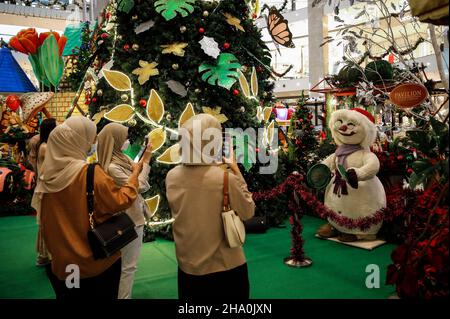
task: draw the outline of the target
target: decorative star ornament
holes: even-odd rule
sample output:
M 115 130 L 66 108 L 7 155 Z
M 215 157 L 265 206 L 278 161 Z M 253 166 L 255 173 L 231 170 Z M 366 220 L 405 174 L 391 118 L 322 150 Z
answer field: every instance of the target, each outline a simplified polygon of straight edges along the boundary
M 174 43 L 166 45 L 161 45 L 161 48 L 163 48 L 162 54 L 173 54 L 177 56 L 184 57 L 185 53 L 185 50 L 184 50 L 188 45 L 188 43 L 181 43 L 175 42 L 177 43 Z
M 159 75 L 159 71 L 156 67 L 158 66 L 158 63 L 154 62 L 150 63 L 146 61 L 140 60 L 139 62 L 140 68 L 137 68 L 131 72 L 135 75 L 139 75 L 138 80 L 140 84 L 141 85 L 145 84 L 149 79 L 150 77 L 154 76 Z

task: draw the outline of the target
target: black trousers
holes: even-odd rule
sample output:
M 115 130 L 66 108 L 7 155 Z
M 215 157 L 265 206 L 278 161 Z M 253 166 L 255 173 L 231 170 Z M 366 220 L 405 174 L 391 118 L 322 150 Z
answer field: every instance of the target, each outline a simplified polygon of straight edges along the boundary
M 217 300 L 221 299 L 244 300 L 249 300 L 250 289 L 247 264 L 246 263 L 241 266 L 227 271 L 220 272 L 199 276 L 188 274 L 178 268 L 178 295 L 180 300 Z
M 51 265 L 47 265 L 46 269 L 47 275 L 51 283 L 56 295 L 56 299 L 60 300 L 79 299 L 108 299 L 110 300 L 118 298 L 118 294 L 121 272 L 121 258 L 109 268 L 98 276 L 84 279 L 80 279 L 80 284 L 79 288 L 73 288 L 69 289 L 66 285 L 65 280 L 59 280 L 53 273 L 51 269 Z

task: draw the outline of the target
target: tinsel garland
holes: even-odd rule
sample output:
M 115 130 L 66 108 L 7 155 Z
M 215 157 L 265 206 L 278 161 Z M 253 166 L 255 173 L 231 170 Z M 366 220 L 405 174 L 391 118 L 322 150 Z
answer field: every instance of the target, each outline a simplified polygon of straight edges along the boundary
M 254 193 L 253 198 L 255 202 L 263 200 L 270 200 L 286 192 L 287 189 L 294 191 L 299 195 L 300 201 L 313 211 L 320 217 L 324 219 L 330 219 L 337 224 L 348 229 L 355 229 L 357 228 L 363 231 L 368 229 L 372 226 L 380 223 L 388 218 L 390 219 L 401 213 L 404 207 L 405 190 L 398 188 L 389 191 L 387 197 L 388 207 L 380 210 L 370 216 L 357 219 L 352 219 L 338 214 L 326 207 L 323 203 L 319 201 L 315 195 L 311 193 L 309 189 L 305 187 L 302 183 L 304 179 L 302 175 L 298 174 L 292 174 L 282 183 L 273 189 L 266 191 Z M 289 210 L 293 211 L 293 207 L 290 202 Z

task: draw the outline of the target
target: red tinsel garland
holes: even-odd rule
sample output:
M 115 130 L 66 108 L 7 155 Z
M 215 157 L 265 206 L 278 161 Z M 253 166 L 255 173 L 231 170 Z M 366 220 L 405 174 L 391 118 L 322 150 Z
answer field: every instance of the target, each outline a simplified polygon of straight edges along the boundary
M 298 174 L 292 174 L 282 183 L 273 189 L 268 191 L 258 192 L 253 194 L 253 198 L 255 202 L 273 199 L 282 194 L 288 189 L 295 191 L 306 205 L 319 216 L 324 219 L 330 219 L 337 224 L 348 229 L 355 229 L 357 228 L 363 231 L 368 229 L 372 226 L 380 223 L 388 218 L 390 219 L 399 214 L 402 210 L 403 212 L 405 195 L 406 191 L 400 188 L 390 191 L 387 196 L 388 198 L 388 206 L 372 215 L 364 218 L 354 219 L 339 215 L 327 207 L 321 202 L 302 183 L 304 179 L 302 175 Z

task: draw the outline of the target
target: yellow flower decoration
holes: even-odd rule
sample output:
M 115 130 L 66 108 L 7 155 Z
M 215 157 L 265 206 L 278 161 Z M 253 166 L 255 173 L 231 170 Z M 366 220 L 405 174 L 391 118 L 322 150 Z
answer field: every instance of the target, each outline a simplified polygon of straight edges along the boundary
M 161 48 L 163 48 L 162 54 L 173 54 L 177 56 L 184 57 L 185 53 L 185 50 L 184 50 L 188 45 L 188 43 L 181 43 L 175 42 L 177 43 L 174 43 L 166 45 L 161 45 Z
M 241 20 L 235 17 L 228 13 L 224 13 L 223 15 L 225 16 L 226 20 L 226 22 L 232 26 L 233 26 L 237 29 L 243 31 L 241 32 L 245 32 L 244 28 L 241 25 Z
M 216 107 L 213 109 L 209 107 L 202 107 L 203 112 L 205 113 L 213 116 L 222 124 L 228 121 L 228 118 L 223 114 L 221 114 L 221 107 Z
M 152 76 L 159 75 L 159 70 L 155 67 L 159 64 L 155 62 L 150 63 L 146 61 L 140 60 L 139 62 L 140 68 L 137 68 L 131 72 L 134 74 L 139 76 L 138 80 L 140 84 L 141 85 L 145 84 L 149 79 Z

